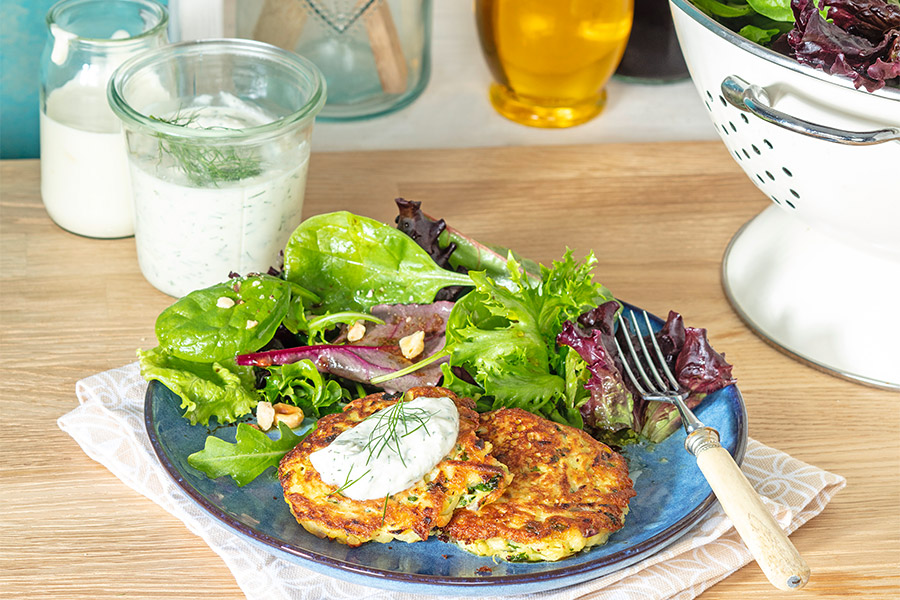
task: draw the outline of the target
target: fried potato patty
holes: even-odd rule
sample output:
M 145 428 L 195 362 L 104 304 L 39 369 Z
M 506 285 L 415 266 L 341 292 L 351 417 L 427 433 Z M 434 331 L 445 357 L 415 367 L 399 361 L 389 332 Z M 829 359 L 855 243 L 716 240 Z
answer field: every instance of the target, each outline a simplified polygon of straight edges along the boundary
M 493 445 L 493 455 L 508 467 L 514 478 L 500 498 L 476 511 L 458 511 L 441 534 L 466 550 L 479 555 L 494 556 L 513 562 L 559 560 L 588 547 L 604 543 L 610 534 L 623 526 L 628 503 L 634 492 L 623 457 L 581 430 L 555 423 L 523 410 L 512 408 L 482 414 L 477 434 Z
M 367 541 L 388 542 L 395 539 L 408 542 L 426 540 L 433 529 L 447 524 L 456 509 L 462 507 L 472 510 L 500 496 L 512 478 L 507 468 L 490 455 L 493 447 L 475 434 L 479 419 L 471 399 L 458 397 L 448 390 L 435 387 L 419 387 L 408 390 L 400 401 L 410 401 L 420 397 L 447 397 L 453 401 L 459 412 L 459 431 L 456 444 L 447 456 L 413 486 L 390 497 L 364 501 L 351 499 L 340 494 L 337 487 L 324 483 L 308 458 L 310 454 L 327 446 L 341 433 L 353 427 L 370 415 L 397 402 L 399 397 L 378 393 L 350 402 L 341 413 L 323 417 L 314 431 L 281 460 L 278 473 L 284 492 L 284 497 L 297 521 L 308 531 L 319 537 L 333 538 L 351 546 L 357 546 Z

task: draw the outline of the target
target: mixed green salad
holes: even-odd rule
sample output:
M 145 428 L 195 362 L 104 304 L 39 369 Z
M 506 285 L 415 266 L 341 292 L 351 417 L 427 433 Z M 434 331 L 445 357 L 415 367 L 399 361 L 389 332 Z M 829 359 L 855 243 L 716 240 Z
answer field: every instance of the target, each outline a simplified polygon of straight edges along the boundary
M 869 91 L 874 91 L 887 85 L 900 88 L 900 0 L 690 0 L 694 5 L 724 25 L 750 40 L 795 58 L 800 62 L 852 80 L 857 88 L 863 87 Z
M 513 406 L 587 431 L 599 439 L 619 444 L 641 438 L 658 443 L 680 426 L 673 406 L 640 399 L 624 376 L 613 337 L 632 334 L 616 330 L 614 319 L 623 306 L 592 276 L 593 254 L 579 261 L 569 252 L 549 266 L 536 264 L 505 249 L 487 246 L 424 214 L 418 203 L 398 199 L 397 228 L 343 211 L 308 218 L 293 233 L 284 251 L 284 270 L 241 276 L 188 294 L 161 312 L 156 323 L 157 348 L 138 352 L 143 378 L 160 381 L 180 398 L 184 417 L 194 425 L 237 424 L 234 444 L 210 434 L 205 447 L 189 457 L 190 464 L 213 478 L 228 475 L 243 486 L 276 462 L 302 439 L 285 422 L 277 423 L 278 437 L 268 435 L 252 422 L 254 409 L 265 404 L 298 407 L 309 422 L 338 411 L 350 400 L 378 391 L 393 393 L 424 385 L 440 385 L 476 401 L 479 412 Z M 732 383 L 731 366 L 709 346 L 705 330 L 685 327 L 680 316 L 673 312 L 656 336 L 679 383 L 693 391 L 689 404 L 694 407 L 706 394 Z

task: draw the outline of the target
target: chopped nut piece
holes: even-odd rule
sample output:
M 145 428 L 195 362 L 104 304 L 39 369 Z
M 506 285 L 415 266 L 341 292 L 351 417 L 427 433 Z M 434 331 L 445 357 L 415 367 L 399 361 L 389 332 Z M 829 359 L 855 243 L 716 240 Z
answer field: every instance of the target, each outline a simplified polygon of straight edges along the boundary
M 234 300 L 226 296 L 222 296 L 217 299 L 216 305 L 217 307 L 225 309 L 233 307 L 235 304 Z
M 260 401 L 257 405 L 256 418 L 257 416 L 257 423 L 260 429 L 264 431 L 270 430 L 275 421 L 276 413 L 271 403 L 267 401 Z
M 295 406 L 282 403 L 277 403 L 273 406 L 274 412 L 274 418 L 276 423 L 282 422 L 292 429 L 299 427 L 303 420 L 304 416 L 303 410 Z
M 410 360 L 421 354 L 424 350 L 424 331 L 420 330 L 399 340 L 399 345 L 403 356 Z
M 365 326 L 362 321 L 357 320 L 353 324 L 348 330 L 347 335 L 347 340 L 351 342 L 356 342 L 363 338 L 365 334 L 366 330 Z
M 246 329 L 250 329 L 258 325 L 258 321 L 254 320 L 248 320 L 246 324 Z

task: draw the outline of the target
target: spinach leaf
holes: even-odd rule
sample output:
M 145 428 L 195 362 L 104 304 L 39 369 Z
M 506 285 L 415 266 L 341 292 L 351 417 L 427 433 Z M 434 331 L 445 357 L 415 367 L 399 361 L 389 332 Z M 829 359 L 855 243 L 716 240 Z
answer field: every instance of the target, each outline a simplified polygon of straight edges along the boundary
M 201 471 L 213 480 L 228 475 L 240 486 L 246 485 L 269 468 L 278 464 L 282 457 L 299 443 L 304 436 L 295 434 L 285 423 L 279 423 L 280 439 L 272 439 L 265 433 L 245 423 L 240 423 L 236 429 L 236 441 L 232 444 L 214 436 L 208 436 L 203 450 L 189 455 L 187 461 L 193 467 Z
M 141 374 L 145 380 L 158 380 L 182 399 L 181 408 L 185 411 L 183 416 L 191 421 L 192 426 L 198 423 L 206 425 L 211 417 L 215 417 L 219 423 L 230 423 L 251 411 L 258 401 L 252 367 L 238 366 L 233 359 L 218 362 L 204 363 L 188 361 L 167 353 L 160 346 L 147 351 L 138 351 Z
M 791 6 L 791 0 L 746 0 L 748 5 L 756 12 L 773 20 L 777 21 L 793 23 L 795 18 Z
M 733 18 L 745 16 L 752 14 L 753 10 L 748 4 L 744 3 L 733 4 L 722 2 L 715 0 L 692 0 L 696 6 L 708 14 L 715 16 L 729 18 Z
M 466 275 L 442 269 L 410 238 L 398 230 L 374 220 L 344 212 L 336 212 L 312 217 L 304 221 L 291 236 L 285 250 L 285 278 L 309 289 L 323 299 L 319 306 L 324 312 L 353 311 L 366 311 L 376 304 L 389 303 L 432 303 L 439 289 L 456 285 L 471 285 L 471 279 Z
M 209 363 L 233 358 L 237 353 L 256 351 L 270 341 L 290 310 L 297 327 L 302 321 L 302 304 L 298 295 L 292 303 L 290 283 L 268 275 L 256 275 L 217 284 L 207 288 L 193 291 L 171 305 L 160 314 L 156 322 L 156 334 L 161 347 L 170 354 L 186 360 Z
M 266 385 L 262 392 L 263 396 L 271 403 L 285 402 L 301 408 L 305 416 L 313 416 L 317 418 L 329 413 L 340 412 L 343 390 L 338 382 L 333 380 L 325 380 L 312 361 L 307 358 L 299 361 L 281 366 L 272 366 L 268 368 L 270 373 L 266 380 Z

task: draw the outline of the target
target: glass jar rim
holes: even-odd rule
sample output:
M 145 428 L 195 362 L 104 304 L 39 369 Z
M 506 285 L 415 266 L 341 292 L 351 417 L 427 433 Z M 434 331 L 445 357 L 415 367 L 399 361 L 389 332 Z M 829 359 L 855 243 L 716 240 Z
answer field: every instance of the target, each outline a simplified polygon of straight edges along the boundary
M 314 119 L 325 103 L 326 95 L 326 83 L 323 74 L 311 61 L 297 54 L 266 43 L 253 40 L 224 38 L 220 39 L 206 39 L 172 44 L 143 52 L 122 63 L 111 76 L 107 89 L 107 99 L 112 110 L 126 126 L 147 130 L 156 135 L 163 135 L 173 138 L 201 138 L 211 142 L 219 141 L 230 142 L 260 137 L 279 132 L 289 125 L 301 125 Z M 293 112 L 267 123 L 233 130 L 190 128 L 170 123 L 139 112 L 125 100 L 123 90 L 128 81 L 143 69 L 156 65 L 172 57 L 180 55 L 188 56 L 209 55 L 224 50 L 239 50 L 247 54 L 273 60 L 297 74 L 310 80 L 313 85 L 309 98 L 303 105 Z
M 99 4 L 104 5 L 108 4 L 108 0 L 61 0 L 49 8 L 46 17 L 46 24 L 49 30 L 55 25 L 70 35 L 68 43 L 80 43 L 90 45 L 112 45 L 121 46 L 155 36 L 168 27 L 169 17 L 166 7 L 154 0 L 127 0 L 128 3 L 138 5 L 148 10 L 156 19 L 156 23 L 151 27 L 137 34 L 119 38 L 95 38 L 79 36 L 59 25 L 59 17 L 67 11 L 76 9 L 81 6 L 92 4 Z

